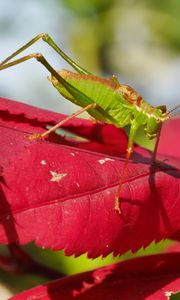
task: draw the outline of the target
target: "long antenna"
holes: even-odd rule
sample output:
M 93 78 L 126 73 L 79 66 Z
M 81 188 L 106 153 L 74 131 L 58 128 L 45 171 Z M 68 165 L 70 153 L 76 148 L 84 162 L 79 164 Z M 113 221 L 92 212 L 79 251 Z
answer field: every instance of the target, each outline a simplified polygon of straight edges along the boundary
M 180 104 L 178 104 L 178 105 L 174 107 L 174 108 L 169 111 L 169 114 L 176 110 L 176 109 L 180 108 Z

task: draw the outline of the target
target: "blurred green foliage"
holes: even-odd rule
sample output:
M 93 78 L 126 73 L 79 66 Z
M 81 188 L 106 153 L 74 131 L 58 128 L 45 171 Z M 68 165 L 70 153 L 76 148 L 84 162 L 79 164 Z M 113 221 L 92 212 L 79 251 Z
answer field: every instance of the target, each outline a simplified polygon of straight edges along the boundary
M 148 20 L 148 25 L 152 28 L 152 32 L 157 35 L 161 42 L 163 42 L 169 47 L 174 50 L 179 52 L 180 50 L 180 1 L 178 0 L 170 0 L 166 1 L 160 0 L 148 0 L 149 5 L 151 9 L 150 16 Z
M 81 58 L 81 64 L 85 63 L 84 64 L 90 69 L 97 73 L 107 73 L 111 71 L 109 61 L 107 58 L 106 52 L 108 45 L 113 43 L 114 30 L 114 26 L 112 20 L 112 10 L 117 0 L 108 1 L 110 0 L 89 0 L 85 1 L 81 0 L 76 1 L 72 0 L 63 0 L 64 5 L 68 8 L 73 15 L 74 16 L 72 30 L 73 31 L 69 32 L 72 47 L 78 54 Z
M 85 0 L 87 1 L 81 0 L 63 0 L 64 5 L 74 13 L 84 17 L 94 17 L 94 16 L 102 13 L 107 10 L 111 8 L 112 6 L 116 1 L 117 0 L 110 0 L 112 1 L 106 0 Z
M 85 64 L 90 69 L 99 73 L 112 74 L 117 60 L 121 60 L 121 50 L 127 42 L 131 48 L 136 51 L 134 40 L 139 38 L 140 42 L 158 51 L 160 47 L 163 54 L 170 51 L 180 52 L 180 1 L 176 0 L 156 0 L 149 0 L 145 1 L 139 0 L 115 0 L 111 1 L 105 0 L 90 0 L 86 1 L 80 0 L 63 0 L 64 4 L 74 18 L 72 24 L 69 28 L 69 37 L 72 47 L 81 58 L 81 62 Z M 124 31 L 122 36 L 118 37 L 118 29 L 121 33 L 122 27 Z M 128 58 L 123 56 L 123 63 L 126 65 Z M 134 25 L 134 35 L 130 35 Z M 145 63 L 142 56 L 142 65 Z M 120 37 L 121 43 L 117 42 Z M 113 55 L 113 53 L 118 54 L 120 55 Z M 135 31 L 137 25 L 137 31 Z
M 109 255 L 105 258 L 100 257 L 95 259 L 88 259 L 86 254 L 82 255 L 79 257 L 75 258 L 72 256 L 69 257 L 65 256 L 64 251 L 53 251 L 49 249 L 42 249 L 37 247 L 32 243 L 23 247 L 24 250 L 36 260 L 49 267 L 69 275 L 85 271 L 92 270 L 99 267 L 102 267 L 109 264 L 119 262 L 134 257 L 152 254 L 156 254 L 160 252 L 164 252 L 169 245 L 173 244 L 169 241 L 163 241 L 157 244 L 152 243 L 145 249 L 140 249 L 137 253 L 133 255 L 130 251 L 122 256 L 117 257 L 113 257 L 113 254 Z M 24 290 L 32 287 L 36 285 L 44 284 L 48 279 L 39 276 L 35 276 L 35 274 L 13 274 L 0 271 L 1 282 L 7 284 L 9 288 L 13 293 L 17 293 Z M 2 245 L 0 248 L 0 254 L 7 254 L 6 248 Z

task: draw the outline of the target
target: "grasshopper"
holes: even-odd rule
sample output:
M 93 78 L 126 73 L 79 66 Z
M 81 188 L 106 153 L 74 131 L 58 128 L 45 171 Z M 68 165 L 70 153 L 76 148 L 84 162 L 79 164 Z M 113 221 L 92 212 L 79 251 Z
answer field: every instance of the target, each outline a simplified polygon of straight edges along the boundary
M 155 149 L 153 153 L 153 160 L 155 160 L 156 153 L 162 124 L 170 118 L 169 113 L 165 105 L 154 107 L 145 101 L 133 88 L 118 81 L 117 77 L 113 75 L 112 78 L 108 79 L 96 76 L 87 71 L 76 63 L 62 51 L 48 34 L 43 33 L 38 35 L 5 59 L 0 65 L 0 70 L 2 70 L 23 62 L 33 58 L 37 59 L 51 74 L 49 80 L 62 96 L 81 107 L 77 112 L 69 116 L 42 134 L 31 135 L 30 139 L 46 138 L 53 131 L 54 131 L 68 121 L 86 111 L 94 118 L 99 121 L 110 124 L 113 124 L 117 127 L 122 128 L 130 124 L 130 130 L 126 157 L 124 165 L 120 175 L 119 184 L 115 196 L 115 210 L 119 213 L 121 212 L 120 205 L 120 193 L 122 184 L 125 177 L 128 162 L 133 152 L 133 148 L 134 138 L 138 128 L 143 126 L 145 135 L 150 139 L 157 137 Z M 65 70 L 57 71 L 51 66 L 43 55 L 39 53 L 35 53 L 24 56 L 18 59 L 12 60 L 15 57 L 41 39 L 44 41 L 58 53 L 76 72 Z

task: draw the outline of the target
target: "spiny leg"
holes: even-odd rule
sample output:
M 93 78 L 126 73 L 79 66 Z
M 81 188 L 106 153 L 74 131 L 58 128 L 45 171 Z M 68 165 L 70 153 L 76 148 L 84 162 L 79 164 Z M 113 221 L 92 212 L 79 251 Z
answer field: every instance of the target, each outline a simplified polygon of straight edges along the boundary
M 159 129 L 159 132 L 158 132 L 155 144 L 154 150 L 152 154 L 152 164 L 151 162 L 153 168 L 155 166 L 157 151 L 160 139 L 161 130 L 162 128 L 162 123 Z
M 39 139 L 43 139 L 48 137 L 50 133 L 54 132 L 57 129 L 61 127 L 70 120 L 76 117 L 86 111 L 90 109 L 93 109 L 97 107 L 97 104 L 96 103 L 92 103 L 81 109 L 71 115 L 67 117 L 63 120 L 59 122 L 54 126 L 48 130 L 46 131 L 42 134 L 34 134 L 30 136 L 29 137 L 30 140 Z
M 121 214 L 121 209 L 120 205 L 121 197 L 121 190 L 124 178 L 125 178 L 126 173 L 129 160 L 133 152 L 133 146 L 135 134 L 139 126 L 139 124 L 134 120 L 131 124 L 130 132 L 129 136 L 128 143 L 127 151 L 125 160 L 120 176 L 118 188 L 117 188 L 115 196 L 115 211 L 120 214 Z
M 26 49 L 28 48 L 39 40 L 41 39 L 44 41 L 51 47 L 67 62 L 79 73 L 82 74 L 90 74 L 89 72 L 80 66 L 76 63 L 67 55 L 60 49 L 54 41 L 48 34 L 44 33 L 38 35 L 32 39 L 27 43 L 20 48 L 9 56 L 4 60 L 1 62 L 0 66 L 5 64 L 18 55 Z

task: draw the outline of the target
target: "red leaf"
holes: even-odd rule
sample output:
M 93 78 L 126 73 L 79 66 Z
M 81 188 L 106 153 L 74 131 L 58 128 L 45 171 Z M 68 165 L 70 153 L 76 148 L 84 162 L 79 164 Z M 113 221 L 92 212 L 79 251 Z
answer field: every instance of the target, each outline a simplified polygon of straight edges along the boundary
M 98 122 L 97 123 L 88 120 L 82 119 L 74 118 L 64 125 L 63 129 L 79 135 L 89 140 L 89 141 L 81 143 L 76 140 L 76 141 L 61 138 L 56 135 L 51 137 L 50 140 L 57 143 L 64 143 L 69 145 L 100 152 L 109 154 L 110 155 L 117 155 L 126 153 L 127 143 L 127 137 L 124 130 L 119 128 L 119 129 L 112 125 L 103 124 Z M 2 98 L 0 98 L 0 109 L 1 126 L 10 122 L 13 126 L 18 124 L 18 128 L 29 133 L 36 130 L 36 132 L 44 131 L 47 125 L 53 125 L 64 119 L 66 115 L 56 113 L 34 107 L 17 102 Z
M 173 164 L 172 159 L 173 161 L 173 156 L 175 159 L 175 163 L 180 157 L 179 143 L 180 139 L 180 119 L 178 118 L 174 118 L 169 122 L 165 123 L 162 128 L 160 140 L 158 148 L 158 152 L 162 154 L 164 154 L 170 157 L 171 157 L 171 163 Z M 180 241 L 180 231 L 175 232 L 170 238 Z
M 90 299 L 102 299 L 107 300 L 111 299 L 122 300 L 168 300 L 168 292 L 176 292 L 179 290 L 180 282 L 180 271 L 179 267 L 180 263 L 180 253 L 173 253 L 171 254 L 167 254 L 137 258 L 135 259 L 126 261 L 89 272 L 83 273 L 59 280 L 31 289 L 11 298 L 11 300 L 27 300 L 33 297 L 36 299 L 48 300 L 71 299 Z
M 163 125 L 161 133 L 160 140 L 158 148 L 158 152 L 164 154 L 175 157 L 180 158 L 179 142 L 180 138 L 180 119 L 178 118 L 174 119 L 171 120 L 171 121 L 164 124 Z
M 148 152 L 140 148 L 129 163 L 125 181 L 122 188 L 121 201 L 122 215 L 117 215 L 114 210 L 114 199 L 120 173 L 125 160 L 114 157 L 107 157 L 101 153 L 87 151 L 80 149 L 81 143 L 60 138 L 66 145 L 48 141 L 29 141 L 26 136 L 29 133 L 42 131 L 46 123 L 51 124 L 64 117 L 57 114 L 23 104 L 1 99 L 0 116 L 1 133 L 0 138 L 0 164 L 2 168 L 0 214 L 0 243 L 6 244 L 11 243 L 24 244 L 34 240 L 38 246 L 56 249 L 65 249 L 66 255 L 79 255 L 87 251 L 90 257 L 105 256 L 113 251 L 116 254 L 121 254 L 129 250 L 136 251 L 141 247 L 145 247 L 153 240 L 157 241 L 170 236 L 180 229 L 179 208 L 180 210 L 179 177 L 178 160 L 170 159 L 155 171 L 150 166 L 151 161 Z M 91 139 L 93 131 L 101 125 L 84 120 L 74 119 L 65 128 L 73 128 L 78 134 L 78 129 Z M 96 141 L 100 148 L 106 147 L 106 135 L 102 129 L 100 135 L 91 142 Z M 122 130 L 115 129 L 112 133 L 118 136 L 118 146 L 121 135 L 123 139 L 123 150 L 127 147 Z M 118 153 L 116 141 L 112 147 L 112 154 Z M 176 164 L 176 168 L 171 166 L 171 161 Z M 71 147 L 72 143 L 77 147 Z M 101 127 L 106 129 L 107 125 Z

